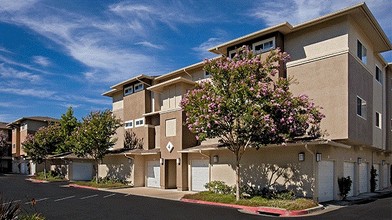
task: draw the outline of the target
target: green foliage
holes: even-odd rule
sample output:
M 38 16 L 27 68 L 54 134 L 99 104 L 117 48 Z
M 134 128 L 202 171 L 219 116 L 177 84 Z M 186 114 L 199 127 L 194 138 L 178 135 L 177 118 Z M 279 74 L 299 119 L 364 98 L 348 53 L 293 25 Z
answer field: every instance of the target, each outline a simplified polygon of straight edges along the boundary
M 33 213 L 35 214 L 28 214 L 20 216 L 20 218 L 18 219 L 23 220 L 45 220 L 45 217 L 38 213 Z
M 59 131 L 63 141 L 57 146 L 56 153 L 63 153 L 72 151 L 72 146 L 73 148 L 72 142 L 70 136 L 71 138 L 72 133 L 79 125 L 80 124 L 77 119 L 74 115 L 74 111 L 73 111 L 72 107 L 69 107 L 66 112 L 66 113 L 62 115 L 60 120 L 59 122 L 60 126 L 60 130 Z
M 55 171 L 52 170 L 47 173 L 46 172 L 46 177 L 44 172 L 38 172 L 35 177 L 35 179 L 51 181 L 64 181 L 65 179 L 65 177 L 59 173 L 58 173 Z
M 127 149 L 131 149 L 129 150 L 136 149 L 142 149 L 143 147 L 143 138 L 139 139 L 136 135 L 132 130 L 130 131 L 127 130 L 124 135 L 124 148 Z
M 100 178 L 97 182 L 96 177 L 92 180 L 87 182 L 74 182 L 79 185 L 94 187 L 97 188 L 113 188 L 127 186 L 127 182 L 125 179 L 109 178 L 110 177 Z
M 7 140 L 8 142 L 9 136 L 8 138 L 8 133 L 4 131 L 0 130 L 0 157 L 4 156 L 6 154 L 5 152 L 7 151 L 8 145 Z
M 20 212 L 20 204 L 12 201 L 6 202 L 8 201 L 4 201 L 2 197 L 0 197 L 0 220 L 11 220 L 18 219 L 18 216 Z
M 338 183 L 340 194 L 339 194 L 342 198 L 342 200 L 345 200 L 348 194 L 351 190 L 351 187 L 352 181 L 349 175 L 348 177 L 344 177 L 338 178 Z
M 375 192 L 376 187 L 377 185 L 377 181 L 376 177 L 378 176 L 377 171 L 374 167 L 373 164 L 370 171 L 370 188 L 371 192 Z
M 219 194 L 233 194 L 234 192 L 234 188 L 229 186 L 223 181 L 212 181 L 210 182 L 205 184 L 205 188 L 210 192 L 216 193 Z

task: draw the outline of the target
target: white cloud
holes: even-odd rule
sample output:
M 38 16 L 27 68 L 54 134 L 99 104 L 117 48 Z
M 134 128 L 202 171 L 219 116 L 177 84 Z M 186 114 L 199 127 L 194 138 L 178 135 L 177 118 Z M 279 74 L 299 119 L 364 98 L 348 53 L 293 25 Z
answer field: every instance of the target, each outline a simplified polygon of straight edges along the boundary
M 49 58 L 41 56 L 34 56 L 33 58 L 33 62 L 42 66 L 46 67 L 50 65 L 51 65 L 51 63 L 49 59 Z
M 0 3 L 0 11 L 4 11 L 13 12 L 21 10 L 23 10 L 30 7 L 35 4 L 39 0 L 1 0 Z
M 144 41 L 139 42 L 135 43 L 135 45 L 141 45 L 147 47 L 154 48 L 152 49 L 157 49 L 161 50 L 165 48 L 161 45 L 154 44 L 150 42 Z
M 0 47 L 0 51 L 2 52 L 9 53 L 13 54 L 14 53 L 10 51 L 3 47 Z
M 201 59 L 204 59 L 216 57 L 217 55 L 210 52 L 207 50 L 222 43 L 226 41 L 221 38 L 209 38 L 208 40 L 200 44 L 199 46 L 192 48 L 192 50 L 196 52 L 198 57 Z
M 52 73 L 39 69 L 33 67 L 29 65 L 23 63 L 17 62 L 8 58 L 4 56 L 0 55 L 0 61 L 1 61 L 9 65 L 17 66 L 33 71 L 39 72 L 50 75 L 54 75 Z
M 0 88 L 0 92 L 11 94 L 15 94 L 16 95 L 33 97 L 42 98 L 51 98 L 55 93 L 55 92 L 43 89 L 29 89 L 11 88 Z
M 0 64 L 0 77 L 4 79 L 13 79 L 26 80 L 35 83 L 39 82 L 43 79 L 38 75 L 23 71 L 21 71 L 11 68 L 4 66 L 4 64 Z

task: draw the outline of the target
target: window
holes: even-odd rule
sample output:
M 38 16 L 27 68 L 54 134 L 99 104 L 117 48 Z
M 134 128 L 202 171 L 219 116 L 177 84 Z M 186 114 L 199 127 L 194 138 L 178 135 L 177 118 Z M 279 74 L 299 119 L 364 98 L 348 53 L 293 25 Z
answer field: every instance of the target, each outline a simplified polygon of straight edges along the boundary
M 376 112 L 376 123 L 375 121 L 376 127 L 377 127 L 381 129 L 382 119 L 382 117 L 380 113 L 378 112 Z
M 254 53 L 257 54 L 268 51 L 275 48 L 275 40 L 274 38 L 270 38 L 268 39 L 254 43 L 253 42 L 252 48 Z
M 165 129 L 166 137 L 175 136 L 176 136 L 176 119 L 170 119 L 165 121 Z
M 229 51 L 229 52 L 228 56 L 229 54 L 229 58 L 232 58 L 230 59 L 234 58 L 234 57 L 236 54 L 236 50 L 233 50 Z
M 211 76 L 211 74 L 209 72 L 205 71 L 204 72 L 204 78 L 210 78 Z
M 367 50 L 358 39 L 357 44 L 357 55 L 359 59 L 361 59 L 362 62 L 366 64 L 367 62 Z
M 125 124 L 125 129 L 128 129 L 133 128 L 133 120 L 129 120 L 131 121 L 126 121 Z
M 140 119 L 135 119 L 135 127 L 140 127 L 144 125 L 144 118 L 138 118 Z
M 21 131 L 26 130 L 27 130 L 27 124 L 25 123 L 21 125 L 20 129 Z
M 376 72 L 375 77 L 377 81 L 381 84 L 382 84 L 382 79 L 383 77 L 382 72 L 380 68 L 376 66 Z
M 127 86 L 129 87 L 125 87 L 124 90 L 124 96 L 129 95 L 133 93 L 133 86 Z
M 365 101 L 361 98 L 357 96 L 357 115 L 362 117 L 362 118 L 366 119 L 366 109 L 367 111 L 366 105 L 366 101 Z
M 140 91 L 144 89 L 144 84 L 140 83 L 138 83 L 134 85 L 134 92 L 136 92 Z

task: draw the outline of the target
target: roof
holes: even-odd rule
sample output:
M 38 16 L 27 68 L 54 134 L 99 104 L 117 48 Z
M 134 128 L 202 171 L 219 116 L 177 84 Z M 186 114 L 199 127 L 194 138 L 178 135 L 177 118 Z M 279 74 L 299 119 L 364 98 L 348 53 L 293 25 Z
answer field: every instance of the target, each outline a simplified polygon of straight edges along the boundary
M 55 155 L 48 156 L 47 159 L 53 159 L 51 160 L 56 159 L 79 159 L 91 160 L 95 159 L 90 156 L 84 157 L 79 157 L 75 154 L 71 152 L 65 152 L 67 153 L 63 153 Z
M 189 79 L 183 78 L 185 77 L 176 77 L 178 78 L 171 79 L 147 88 L 148 90 L 155 91 L 159 92 L 160 91 L 165 87 L 171 85 L 179 83 L 184 83 L 192 85 L 193 85 L 197 84 L 193 81 Z
M 123 89 L 122 87 L 127 84 L 138 81 L 142 82 L 144 82 L 140 80 L 143 79 L 149 79 L 151 80 L 155 78 L 154 76 L 149 76 L 143 74 L 136 76 L 132 78 L 125 80 L 119 83 L 112 86 L 111 85 L 111 90 L 108 91 L 103 93 L 102 95 L 104 96 L 108 96 L 110 97 L 115 93 L 122 90 Z
M 136 149 L 124 151 L 125 152 L 121 153 L 119 154 L 131 155 L 153 155 L 160 154 L 160 148 L 155 148 L 153 149 L 147 149 L 149 150 L 141 149 Z
M 240 44 L 254 38 L 263 36 L 270 33 L 276 32 L 280 32 L 286 34 L 301 30 L 302 29 L 317 25 L 324 22 L 340 17 L 347 15 L 349 15 L 362 26 L 368 30 L 373 30 L 366 33 L 369 34 L 369 38 L 372 39 L 377 47 L 375 49 L 376 52 L 382 52 L 392 50 L 392 45 L 385 33 L 365 3 L 361 3 L 356 5 L 315 19 L 293 26 L 287 22 L 276 25 L 238 38 L 219 45 L 208 50 L 217 54 L 225 54 L 228 47 Z
M 7 124 L 9 123 L 4 122 L 0 122 L 0 129 L 11 129 L 7 127 Z
M 174 76 L 181 73 L 187 73 L 187 71 L 192 70 L 197 68 L 202 67 L 204 66 L 204 62 L 199 62 L 194 64 L 178 69 L 163 75 L 159 76 L 154 79 L 158 80 L 162 80 L 167 78 L 170 77 Z
M 19 125 L 24 121 L 30 120 L 33 121 L 50 122 L 58 122 L 59 120 L 54 118 L 43 116 L 33 116 L 31 117 L 23 117 L 16 120 L 8 124 L 7 123 L 7 127 L 10 127 L 14 125 Z

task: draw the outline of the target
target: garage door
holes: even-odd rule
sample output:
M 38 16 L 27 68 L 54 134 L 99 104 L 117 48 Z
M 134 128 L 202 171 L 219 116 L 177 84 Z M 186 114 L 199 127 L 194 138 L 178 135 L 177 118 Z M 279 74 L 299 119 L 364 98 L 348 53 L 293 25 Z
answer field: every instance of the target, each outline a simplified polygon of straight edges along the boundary
M 380 188 L 380 183 L 381 185 L 380 180 L 380 168 L 379 164 L 373 164 L 374 169 L 376 170 L 376 175 L 377 173 L 375 180 L 376 178 L 376 186 L 375 190 L 379 190 Z
M 147 164 L 147 183 L 147 187 L 154 187 L 159 188 L 160 186 L 160 166 L 159 161 L 148 161 Z
M 383 188 L 389 187 L 388 186 L 388 180 L 389 182 L 388 173 L 389 175 L 388 169 L 388 165 L 384 165 L 383 168 Z
M 359 165 L 359 193 L 369 192 L 368 191 L 368 184 L 369 180 L 368 175 L 368 164 L 362 163 L 360 164 Z
M 207 160 L 192 160 L 191 163 L 191 190 L 194 191 L 205 191 L 206 189 L 204 185 L 209 182 L 209 161 Z
M 321 202 L 333 200 L 334 195 L 333 190 L 334 192 L 334 162 L 332 161 L 320 161 L 318 164 L 318 192 L 319 190 L 318 197 L 318 201 Z
M 344 162 L 344 177 L 346 177 L 350 176 L 350 178 L 352 182 L 350 190 L 348 194 L 348 196 L 353 196 L 355 179 L 354 174 L 355 176 L 355 164 L 351 162 Z
M 87 163 L 73 162 L 72 165 L 72 176 L 73 176 L 72 180 L 90 180 L 92 179 L 93 171 L 93 164 L 91 163 Z

